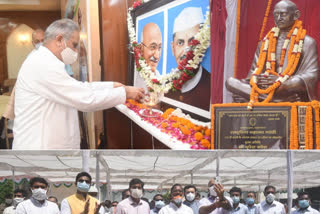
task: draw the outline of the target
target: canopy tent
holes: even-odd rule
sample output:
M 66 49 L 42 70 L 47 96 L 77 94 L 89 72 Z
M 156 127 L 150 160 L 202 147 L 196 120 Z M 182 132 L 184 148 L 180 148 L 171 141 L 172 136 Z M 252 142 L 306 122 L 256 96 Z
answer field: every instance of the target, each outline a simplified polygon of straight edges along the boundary
M 180 183 L 184 185 L 193 183 L 200 189 L 206 190 L 209 179 L 219 174 L 220 181 L 227 190 L 236 185 L 244 190 L 262 190 L 266 184 L 273 184 L 280 190 L 286 190 L 288 181 L 287 170 L 287 152 L 283 151 L 225 151 L 169 151 L 79 151 L 75 152 L 71 151 L 44 151 L 40 153 L 32 151 L 22 151 L 0 152 L 0 178 L 12 178 L 13 172 L 16 179 L 24 177 L 40 176 L 45 177 L 50 183 L 73 182 L 77 173 L 83 170 L 84 166 L 91 174 L 95 183 L 98 176 L 101 183 L 108 183 L 112 190 L 128 188 L 128 184 L 131 178 L 137 177 L 145 181 L 145 189 L 169 189 L 173 183 Z M 318 186 L 320 182 L 320 166 L 319 153 L 311 151 L 306 152 L 300 151 L 293 151 L 293 188 L 302 188 Z

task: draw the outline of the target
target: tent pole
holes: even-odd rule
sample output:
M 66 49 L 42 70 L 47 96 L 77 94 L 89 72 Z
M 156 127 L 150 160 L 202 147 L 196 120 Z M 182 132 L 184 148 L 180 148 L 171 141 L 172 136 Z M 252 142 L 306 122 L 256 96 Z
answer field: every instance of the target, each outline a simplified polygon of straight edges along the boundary
M 98 197 L 99 201 L 101 199 L 100 190 L 100 166 L 99 161 L 100 153 L 98 152 L 96 152 L 96 187 L 98 191 Z
M 193 173 L 191 171 L 191 184 L 193 184 Z
M 89 167 L 90 151 L 88 150 L 82 150 L 82 171 L 89 173 Z
M 220 164 L 220 152 L 218 149 L 217 153 L 216 168 L 216 176 L 217 180 L 219 180 L 219 176 Z
M 16 188 L 15 179 L 15 169 L 16 168 L 12 167 L 12 174 L 13 188 L 13 192 Z
M 107 169 L 107 200 L 111 200 L 112 195 L 112 191 L 110 181 L 110 169 Z
M 288 213 L 291 213 L 292 203 L 293 185 L 293 152 L 290 150 L 288 150 L 287 153 L 287 171 L 288 181 L 287 185 L 288 197 L 287 201 L 288 207 Z

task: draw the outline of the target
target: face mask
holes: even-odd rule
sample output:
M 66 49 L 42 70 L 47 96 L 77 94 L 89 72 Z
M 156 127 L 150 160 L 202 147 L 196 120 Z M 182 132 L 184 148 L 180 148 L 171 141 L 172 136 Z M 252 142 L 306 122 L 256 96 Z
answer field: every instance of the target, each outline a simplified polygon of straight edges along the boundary
M 180 206 L 182 202 L 182 197 L 181 196 L 177 196 L 173 198 L 173 202 L 178 206 Z
M 214 190 L 214 186 L 213 186 L 209 187 L 209 189 L 210 195 L 216 197 L 217 195 L 216 191 Z
M 155 203 L 155 207 L 158 209 L 160 209 L 165 206 L 165 203 L 162 201 L 156 201 Z
M 191 193 L 188 193 L 186 196 L 187 201 L 192 202 L 195 198 L 195 194 Z
M 5 203 L 8 204 L 12 204 L 13 200 L 14 199 L 5 199 Z
M 47 194 L 46 196 L 47 190 L 39 188 L 37 189 L 33 189 L 32 192 L 32 197 L 37 200 L 39 201 L 43 201 L 43 200 L 47 199 Z
M 79 54 L 71 49 L 72 48 L 67 47 L 66 43 L 64 40 L 65 48 L 61 53 L 61 56 L 64 63 L 67 64 L 73 64 L 77 59 L 78 55 Z
M 88 185 L 84 180 L 81 184 L 81 182 L 77 182 L 77 189 L 81 192 L 88 192 L 90 187 L 89 183 Z
M 25 198 L 21 198 L 17 197 L 13 199 L 13 204 L 15 207 L 20 203 L 25 200 L 23 199 Z
M 131 189 L 131 195 L 133 198 L 140 199 L 143 195 L 142 189 Z
M 234 196 L 232 198 L 234 204 L 238 204 L 240 201 L 240 197 Z
M 298 203 L 300 208 L 304 209 L 308 207 L 309 207 L 309 201 L 307 200 L 299 200 Z
M 271 193 L 267 195 L 266 200 L 269 204 L 273 203 L 274 199 L 275 199 L 275 195 Z
M 35 49 L 38 50 L 40 46 L 42 46 L 43 43 L 41 42 L 36 44 L 35 45 Z
M 250 205 L 254 204 L 254 199 L 252 198 L 247 198 L 246 201 L 248 205 Z

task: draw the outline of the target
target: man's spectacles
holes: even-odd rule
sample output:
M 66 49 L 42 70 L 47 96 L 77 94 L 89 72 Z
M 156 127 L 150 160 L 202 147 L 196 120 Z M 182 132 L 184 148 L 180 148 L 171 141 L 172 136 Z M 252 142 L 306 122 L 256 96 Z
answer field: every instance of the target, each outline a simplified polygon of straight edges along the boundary
M 92 183 L 88 180 L 79 179 L 78 182 L 82 183 L 85 182 L 88 184 Z
M 41 188 L 42 189 L 46 189 L 48 187 L 44 185 L 44 186 L 35 185 L 34 184 L 33 189 L 37 189 Z
M 162 46 L 160 45 L 155 45 L 157 44 L 153 45 L 150 45 L 149 47 L 145 45 L 145 44 L 141 42 L 141 44 L 150 50 L 154 52 L 155 51 L 157 50 L 160 51 L 162 50 Z

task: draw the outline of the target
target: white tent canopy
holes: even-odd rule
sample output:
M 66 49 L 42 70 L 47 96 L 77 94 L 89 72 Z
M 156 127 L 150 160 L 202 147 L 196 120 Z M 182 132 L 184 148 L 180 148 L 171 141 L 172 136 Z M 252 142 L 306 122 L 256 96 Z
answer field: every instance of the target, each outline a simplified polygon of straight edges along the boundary
M 128 184 L 131 178 L 139 178 L 145 182 L 145 189 L 168 189 L 175 183 L 180 183 L 184 185 L 193 183 L 200 189 L 206 190 L 209 179 L 219 174 L 220 181 L 228 191 L 232 186 L 237 186 L 245 190 L 250 190 L 261 191 L 268 183 L 276 186 L 278 190 L 286 190 L 288 185 L 287 166 L 287 151 L 225 151 L 151 151 L 108 151 L 36 151 L 22 151 L 0 152 L 0 178 L 6 178 L 11 179 L 13 174 L 17 178 L 40 176 L 46 178 L 50 183 L 69 182 L 74 182 L 76 175 L 86 167 L 92 176 L 95 183 L 97 175 L 101 183 L 105 183 L 110 180 L 108 188 L 114 190 L 128 188 Z M 302 188 L 319 186 L 320 180 L 320 162 L 318 153 L 311 151 L 305 152 L 296 150 L 293 154 L 293 188 Z M 99 167 L 97 164 L 97 159 L 99 162 Z

